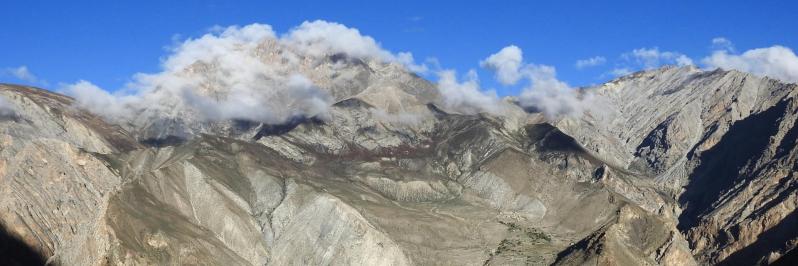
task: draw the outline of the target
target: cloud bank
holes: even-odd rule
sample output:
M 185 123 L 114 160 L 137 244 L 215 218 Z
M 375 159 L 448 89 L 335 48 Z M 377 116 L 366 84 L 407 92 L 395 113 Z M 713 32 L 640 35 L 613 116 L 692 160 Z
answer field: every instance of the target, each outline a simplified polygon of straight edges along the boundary
M 557 73 L 554 67 L 545 65 L 540 65 L 524 62 L 522 50 L 514 45 L 510 45 L 489 56 L 480 62 L 480 66 L 494 72 L 496 80 L 503 85 L 517 85 L 521 80 L 525 80 L 526 84 L 518 97 L 518 102 L 522 107 L 543 113 L 547 118 L 554 119 L 564 116 L 580 116 L 593 105 L 590 95 L 582 94 L 576 89 L 571 88 L 568 84 L 557 79 Z M 595 58 L 590 64 L 598 64 L 601 59 Z M 474 77 L 467 85 L 474 87 Z M 479 90 L 477 88 L 469 91 Z
M 40 83 L 46 85 L 46 81 L 40 79 L 30 71 L 28 67 L 24 65 L 12 68 L 6 68 L 4 72 L 5 72 L 18 79 L 26 82 L 33 83 Z
M 711 40 L 712 46 L 714 50 L 725 50 L 730 52 L 734 52 L 735 50 L 733 43 L 729 40 L 723 37 L 716 37 Z
M 645 69 L 650 69 L 658 67 L 665 64 L 673 64 L 681 66 L 693 65 L 693 60 L 681 53 L 669 51 L 661 51 L 656 47 L 651 48 L 643 48 L 635 49 L 630 52 L 623 54 L 622 57 L 626 60 L 637 64 Z
M 774 78 L 793 83 L 798 83 L 798 56 L 789 48 L 777 45 L 772 47 L 754 49 L 746 51 L 741 54 L 734 54 L 732 50 L 716 50 L 709 56 L 701 61 L 709 68 L 716 68 L 731 69 Z
M 485 68 L 494 71 L 499 82 L 506 85 L 513 85 L 524 78 L 527 82 L 518 99 L 521 106 L 528 109 L 534 109 L 541 112 L 549 118 L 555 118 L 563 116 L 578 116 L 593 107 L 592 96 L 585 94 L 581 94 L 577 89 L 571 88 L 568 84 L 557 79 L 555 67 L 523 62 L 523 52 L 516 46 L 512 45 L 504 48 L 482 61 L 481 65 Z
M 131 115 L 128 104 L 137 100 L 134 95 L 129 97 L 113 95 L 88 81 L 82 80 L 67 86 L 67 94 L 76 99 L 76 104 L 80 107 L 88 110 L 93 113 L 100 114 L 107 118 L 111 119 L 123 117 L 127 118 Z
M 514 45 L 512 45 L 505 47 L 498 52 L 481 61 L 479 66 L 494 71 L 496 79 L 503 85 L 514 85 L 520 80 L 522 76 L 520 72 L 523 54 L 521 49 Z
M 723 37 L 716 37 L 711 40 L 712 53 L 699 61 L 704 69 L 712 69 L 719 68 L 731 70 L 736 70 L 762 76 L 766 76 L 787 82 L 798 83 L 798 56 L 790 48 L 778 45 L 748 50 L 742 53 L 737 53 L 734 44 L 729 40 Z M 693 60 L 681 53 L 669 51 L 661 51 L 657 47 L 636 49 L 621 56 L 624 63 L 611 70 L 610 74 L 617 76 L 627 75 L 637 69 L 649 70 L 667 64 L 682 66 L 694 65 Z
M 111 93 L 84 80 L 64 87 L 64 91 L 75 98 L 77 105 L 104 116 L 109 119 L 131 119 L 143 113 L 171 117 L 198 115 L 200 120 L 215 121 L 238 119 L 277 124 L 296 117 L 326 117 L 333 100 L 327 92 L 319 88 L 297 70 L 303 66 L 314 65 L 312 61 L 332 55 L 342 54 L 352 58 L 402 64 L 412 71 L 427 71 L 426 66 L 415 64 L 411 53 L 392 53 L 382 48 L 373 38 L 361 34 L 358 30 L 336 23 L 321 21 L 303 23 L 279 37 L 268 24 L 253 24 L 245 26 L 217 27 L 199 38 L 185 40 L 172 48 L 170 53 L 161 63 L 161 73 L 137 73 L 126 88 Z
M 137 73 L 127 86 L 112 93 L 84 80 L 65 86 L 64 91 L 76 99 L 76 105 L 111 119 L 126 121 L 149 114 L 170 118 L 193 116 L 206 121 L 217 121 L 237 119 L 276 124 L 298 117 L 313 117 L 326 118 L 333 99 L 328 93 L 302 74 L 304 70 L 312 71 L 323 60 L 333 55 L 344 55 L 349 58 L 405 65 L 408 70 L 419 72 L 430 71 L 426 64 L 417 64 L 410 53 L 393 53 L 383 48 L 376 40 L 342 24 L 324 21 L 305 22 L 283 34 L 278 34 L 267 24 L 253 24 L 245 26 L 217 27 L 202 36 L 185 40 L 172 47 L 170 53 L 162 60 L 160 73 Z M 510 44 L 479 62 L 480 66 L 492 72 L 499 83 L 506 86 L 523 86 L 517 101 L 521 107 L 540 111 L 550 118 L 573 115 L 577 116 L 589 111 L 600 111 L 593 96 L 587 92 L 573 88 L 557 78 L 555 67 L 525 62 L 522 49 Z M 741 54 L 736 54 L 732 43 L 724 38 L 716 38 L 711 41 L 716 50 L 701 61 L 706 67 L 734 69 L 772 77 L 791 82 L 798 82 L 798 58 L 790 48 L 779 46 L 749 50 Z M 466 114 L 488 113 L 502 114 L 508 106 L 491 90 L 482 90 L 475 70 L 470 71 L 460 80 L 454 70 L 438 70 L 438 86 L 444 107 Z M 610 72 L 615 75 L 625 75 L 637 69 L 651 69 L 665 64 L 694 65 L 693 60 L 683 54 L 654 47 L 635 49 L 620 56 L 621 62 Z M 19 78 L 30 81 L 40 81 L 26 66 L 6 70 Z M 575 67 L 582 68 L 606 64 L 606 58 L 597 56 L 576 61 Z M 441 69 L 433 59 L 427 62 L 436 69 Z
M 504 104 L 498 97 L 494 91 L 483 92 L 480 87 L 478 78 L 476 72 L 472 70 L 468 72 L 464 81 L 460 82 L 457 79 L 456 72 L 452 70 L 445 70 L 437 73 L 438 77 L 438 82 L 437 86 L 442 98 L 442 103 L 447 109 L 459 112 L 465 114 L 476 114 L 481 113 L 502 114 L 505 110 Z
M 607 73 L 613 76 L 621 76 L 626 75 L 638 70 L 648 70 L 663 66 L 664 65 L 672 65 L 683 66 L 694 65 L 693 59 L 681 53 L 673 51 L 662 51 L 657 47 L 653 47 L 651 48 L 639 48 L 622 54 L 620 58 L 620 62 L 612 69 Z
M 380 44 L 371 37 L 362 35 L 358 29 L 350 28 L 338 23 L 317 20 L 310 22 L 306 21 L 301 24 L 282 36 L 281 41 L 287 46 L 292 47 L 307 55 L 314 56 L 321 56 L 333 54 L 342 53 L 352 57 L 376 59 L 386 62 L 394 62 L 402 64 L 411 71 L 416 72 L 426 72 L 428 69 L 426 65 L 420 64 L 416 64 L 412 54 L 408 52 L 402 52 L 394 54 L 382 48 Z
M 554 119 L 565 116 L 579 116 L 589 109 L 593 108 L 592 95 L 583 93 L 556 78 L 556 69 L 551 66 L 523 62 L 523 51 L 515 45 L 509 45 L 480 61 L 480 66 L 494 73 L 494 78 L 501 84 L 507 86 L 517 85 L 520 81 L 526 81 L 521 93 L 518 97 L 518 103 L 524 108 L 543 113 L 547 118 Z M 494 91 L 483 91 L 480 87 L 476 71 L 470 70 L 463 81 L 458 81 L 455 71 L 447 70 L 438 73 L 438 88 L 442 96 L 444 107 L 468 114 L 484 113 L 501 114 L 507 109 L 506 103 L 499 98 Z
M 576 89 L 571 87 L 566 83 L 557 79 L 555 67 L 543 65 L 529 65 L 525 71 L 525 75 L 530 81 L 529 85 L 524 88 L 519 98 L 520 103 L 523 107 L 536 109 L 540 111 L 549 118 L 555 118 L 563 116 L 579 116 L 587 111 L 592 110 L 596 107 L 591 94 L 586 93 L 582 94 Z
M 578 60 L 575 64 L 576 68 L 579 69 L 596 66 L 602 65 L 606 62 L 606 58 L 601 56 L 590 57 L 592 58 Z

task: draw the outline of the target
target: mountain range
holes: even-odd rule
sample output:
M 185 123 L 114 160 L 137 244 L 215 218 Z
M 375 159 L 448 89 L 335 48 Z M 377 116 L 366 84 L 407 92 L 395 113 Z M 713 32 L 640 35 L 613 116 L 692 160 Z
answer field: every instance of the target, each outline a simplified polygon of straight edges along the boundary
M 669 66 L 633 73 L 600 85 L 577 89 L 576 96 L 592 105 L 581 113 L 553 116 L 510 97 L 501 99 L 494 111 L 465 108 L 450 100 L 437 87 L 400 64 L 363 59 L 342 54 L 310 55 L 286 63 L 284 46 L 269 41 L 258 46 L 259 58 L 275 68 L 274 86 L 294 88 L 268 97 L 270 114 L 236 110 L 247 102 L 233 102 L 212 115 L 196 108 L 231 98 L 237 91 L 227 87 L 222 76 L 233 75 L 211 62 L 193 62 L 179 74 L 197 82 L 190 96 L 158 87 L 147 93 L 160 96 L 119 112 L 112 106 L 93 106 L 56 92 L 12 84 L 0 84 L 0 217 L 3 264 L 113 265 L 705 265 L 795 264 L 798 244 L 798 145 L 798 85 L 732 70 Z

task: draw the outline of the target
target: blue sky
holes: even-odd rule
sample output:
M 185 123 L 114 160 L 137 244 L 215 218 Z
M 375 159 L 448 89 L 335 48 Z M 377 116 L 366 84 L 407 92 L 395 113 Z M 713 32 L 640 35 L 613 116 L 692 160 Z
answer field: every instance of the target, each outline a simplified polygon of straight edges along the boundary
M 362 34 L 372 36 L 387 50 L 412 52 L 418 61 L 436 57 L 443 67 L 455 69 L 461 74 L 470 69 L 477 69 L 484 88 L 496 88 L 500 95 L 518 94 L 519 86 L 504 86 L 492 79 L 491 73 L 479 67 L 479 62 L 507 45 L 515 45 L 523 50 L 525 62 L 555 66 L 558 78 L 573 86 L 601 83 L 613 77 L 611 70 L 625 67 L 635 70 L 645 66 L 629 64 L 622 55 L 638 48 L 651 48 L 683 54 L 698 62 L 712 52 L 712 38 L 723 37 L 733 42 L 736 51 L 778 45 L 798 49 L 798 23 L 795 19 L 798 6 L 795 1 L 636 1 L 549 1 L 545 2 L 519 1 L 391 1 L 385 4 L 369 1 L 129 1 L 1 1 L 0 6 L 0 70 L 0 82 L 31 84 L 57 90 L 59 86 L 84 79 L 110 90 L 123 87 L 136 72 L 158 72 L 160 59 L 170 54 L 166 48 L 177 40 L 200 36 L 213 26 L 245 25 L 253 23 L 269 24 L 280 34 L 308 20 L 323 19 L 359 29 Z M 597 56 L 605 58 L 605 64 L 577 69 L 575 61 Z M 25 66 L 28 76 L 15 75 L 21 66 Z

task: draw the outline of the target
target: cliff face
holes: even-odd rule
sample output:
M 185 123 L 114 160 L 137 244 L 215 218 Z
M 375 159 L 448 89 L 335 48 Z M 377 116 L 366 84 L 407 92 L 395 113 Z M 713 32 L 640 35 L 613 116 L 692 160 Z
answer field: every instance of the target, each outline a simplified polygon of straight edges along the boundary
M 592 136 L 578 126 L 586 121 L 573 122 L 573 134 L 586 143 L 591 143 L 602 157 L 614 159 L 631 171 L 654 178 L 661 190 L 678 201 L 678 227 L 686 236 L 698 260 L 707 263 L 748 264 L 771 262 L 796 246 L 795 189 L 794 166 L 795 132 L 795 103 L 796 85 L 733 71 L 702 71 L 691 68 L 666 68 L 659 70 L 639 73 L 595 88 L 614 103 L 610 109 L 613 115 L 611 119 L 587 119 L 608 141 L 587 142 Z M 619 143 L 625 152 L 602 147 L 602 143 Z
M 164 113 L 144 110 L 131 121 L 117 125 L 76 107 L 70 98 L 34 88 L 0 84 L 0 93 L 12 106 L 0 119 L 0 220 L 9 241 L 15 239 L 47 261 L 67 265 L 126 264 L 333 265 L 495 265 L 522 264 L 687 265 L 729 263 L 767 263 L 793 251 L 797 243 L 795 158 L 796 86 L 737 72 L 666 68 L 633 74 L 593 88 L 604 111 L 552 121 L 512 106 L 504 115 L 463 115 L 441 107 L 436 87 L 396 66 L 329 57 L 301 70 L 335 98 L 327 119 L 300 117 L 279 125 L 240 121 L 205 122 L 184 112 Z

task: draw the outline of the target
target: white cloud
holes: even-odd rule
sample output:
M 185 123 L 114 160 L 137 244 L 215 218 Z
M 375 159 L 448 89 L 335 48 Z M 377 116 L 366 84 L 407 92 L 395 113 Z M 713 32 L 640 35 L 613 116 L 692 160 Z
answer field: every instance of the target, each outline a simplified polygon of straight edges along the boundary
M 622 58 L 635 65 L 644 69 L 652 69 L 665 64 L 674 64 L 681 66 L 693 65 L 693 60 L 681 53 L 669 51 L 661 51 L 656 47 L 651 48 L 644 48 L 634 49 L 633 51 L 623 54 Z
M 580 69 L 588 67 L 597 66 L 604 64 L 606 62 L 606 58 L 605 58 L 601 56 L 590 57 L 592 58 L 578 60 L 575 64 L 576 68 Z
M 794 83 L 798 82 L 798 56 L 789 48 L 778 45 L 774 46 L 749 50 L 741 54 L 733 54 L 726 50 L 717 50 L 701 61 L 709 68 L 716 68 L 731 69 L 761 75 L 767 76 L 785 81 Z
M 429 67 L 425 64 L 416 64 L 412 53 L 408 52 L 400 52 L 395 56 L 395 61 L 405 66 L 409 70 L 413 72 L 420 73 L 425 73 L 429 71 Z
M 5 69 L 5 72 L 20 80 L 31 83 L 37 83 L 46 84 L 46 82 L 40 79 L 29 70 L 27 66 L 23 65 L 18 67 Z
M 723 37 L 716 37 L 711 40 L 713 50 L 725 50 L 730 52 L 734 52 L 735 51 L 733 43 L 729 40 Z
M 485 112 L 495 114 L 502 114 L 504 111 L 503 103 L 493 91 L 484 92 L 480 89 L 479 82 L 476 72 L 472 70 L 468 72 L 464 81 L 458 82 L 455 71 L 449 70 L 445 70 L 437 73 L 438 77 L 438 88 L 441 94 L 443 106 L 450 110 L 453 110 L 465 114 L 475 114 Z
M 694 65 L 693 60 L 685 55 L 678 55 L 675 60 L 677 65 L 680 66 L 685 66 Z
M 99 114 L 106 118 L 111 119 L 122 117 L 128 118 L 131 114 L 125 105 L 125 101 L 131 100 L 134 98 L 128 98 L 112 95 L 108 92 L 89 82 L 84 80 L 81 80 L 76 83 L 65 86 L 65 93 L 72 96 L 77 100 L 76 103 L 79 107 L 86 109 L 93 113 Z
M 588 109 L 589 100 L 567 84 L 557 79 L 555 67 L 527 63 L 523 62 L 523 51 L 515 45 L 510 45 L 491 55 L 480 62 L 481 67 L 494 71 L 496 80 L 505 85 L 514 85 L 523 79 L 529 82 L 523 89 L 518 99 L 522 107 L 539 111 L 548 117 L 553 119 L 558 117 L 572 115 L 578 116 Z M 438 86 L 446 106 L 468 114 L 483 112 L 497 113 L 502 111 L 503 103 L 494 92 L 483 92 L 480 88 L 476 73 L 472 69 L 463 82 L 457 82 L 455 71 L 443 71 L 439 73 L 439 82 Z
M 332 100 L 327 93 L 316 88 L 305 78 L 298 74 L 285 71 L 285 67 L 261 59 L 259 46 L 269 40 L 275 40 L 275 34 L 268 25 L 253 24 L 242 27 L 229 27 L 196 39 L 189 39 L 173 48 L 172 53 L 162 62 L 162 72 L 153 74 L 136 74 L 127 90 L 116 94 L 111 94 L 86 81 L 67 86 L 65 91 L 77 99 L 77 105 L 110 118 L 127 119 L 145 111 L 158 116 L 180 116 L 184 113 L 198 114 L 200 119 L 211 121 L 241 119 L 271 123 L 280 123 L 297 116 L 324 116 Z
M 616 68 L 611 70 L 610 73 L 611 75 L 616 76 L 622 76 L 627 75 L 633 73 L 633 71 L 628 68 L 624 67 L 620 68 Z
M 522 52 L 520 48 L 514 45 L 506 46 L 498 52 L 481 61 L 480 66 L 494 71 L 496 79 L 501 83 L 505 85 L 514 85 L 520 80 L 521 76 L 520 69 L 522 65 Z
M 318 60 L 334 54 L 344 54 L 353 58 L 405 65 L 409 70 L 419 72 L 427 71 L 426 65 L 416 65 L 411 53 L 392 53 L 384 49 L 371 37 L 362 35 L 358 30 L 340 24 L 323 21 L 304 22 L 279 37 L 269 25 L 253 24 L 245 26 L 215 27 L 203 36 L 174 44 L 169 54 L 161 63 L 162 72 L 150 74 L 138 73 L 127 87 L 119 92 L 111 94 L 84 80 L 65 87 L 65 91 L 77 99 L 77 105 L 111 118 L 128 119 L 146 112 L 153 115 L 183 118 L 187 115 L 198 115 L 200 119 L 211 121 L 242 119 L 267 123 L 281 123 L 298 116 L 326 118 L 333 99 L 327 92 L 316 87 L 308 78 L 301 75 L 300 70 L 309 66 L 300 60 Z
M 687 56 L 681 53 L 672 51 L 662 51 L 657 47 L 650 48 L 640 48 L 624 53 L 620 56 L 621 60 L 614 68 L 604 75 L 623 76 L 639 70 L 648 70 L 660 67 L 664 65 L 670 65 L 685 66 L 694 65 L 693 60 Z
M 550 118 L 572 115 L 577 116 L 592 107 L 589 98 L 581 96 L 578 91 L 556 78 L 556 71 L 554 67 L 545 65 L 539 65 L 523 62 L 521 49 L 516 46 L 512 45 L 502 49 L 481 62 L 482 66 L 494 71 L 499 82 L 506 85 L 513 85 L 523 78 L 529 81 L 528 85 L 524 87 L 519 98 L 519 104 L 523 107 L 530 109 L 536 109 Z
M 304 22 L 299 26 L 294 28 L 288 33 L 282 36 L 281 40 L 290 46 L 295 48 L 304 53 L 314 56 L 320 56 L 339 53 L 343 53 L 353 57 L 362 58 L 375 58 L 390 61 L 395 57 L 390 53 L 381 48 L 379 44 L 371 36 L 364 36 L 356 29 L 347 27 L 338 23 L 322 21 L 317 20 L 312 22 Z
M 252 24 L 243 27 L 233 26 L 222 29 L 215 27 L 211 29 L 211 33 L 206 34 L 196 39 L 188 39 L 172 48 L 172 54 L 161 64 L 165 71 L 179 72 L 184 70 L 191 65 L 197 62 L 203 62 L 210 63 L 216 60 L 231 61 L 235 59 L 249 61 L 255 57 L 246 53 L 255 48 L 259 44 L 265 40 L 275 38 L 275 34 L 272 30 L 271 26 L 262 24 Z
M 426 66 L 414 64 L 412 53 L 407 52 L 403 52 L 396 55 L 382 48 L 380 44 L 371 37 L 363 35 L 356 28 L 350 28 L 338 23 L 317 20 L 310 22 L 307 21 L 292 29 L 286 34 L 281 37 L 281 41 L 287 45 L 296 49 L 303 53 L 313 56 L 318 56 L 342 53 L 352 57 L 382 60 L 388 62 L 395 62 L 400 63 L 408 67 L 411 71 L 418 72 L 424 72 L 427 70 Z
M 589 94 L 580 95 L 578 90 L 570 87 L 567 83 L 561 81 L 556 78 L 556 71 L 554 67 L 543 65 L 533 65 L 531 64 L 524 68 L 525 76 L 529 79 L 530 83 L 522 92 L 519 98 L 520 103 L 523 107 L 537 109 L 550 118 L 555 118 L 563 116 L 580 116 L 586 111 L 591 110 L 595 107 Z

